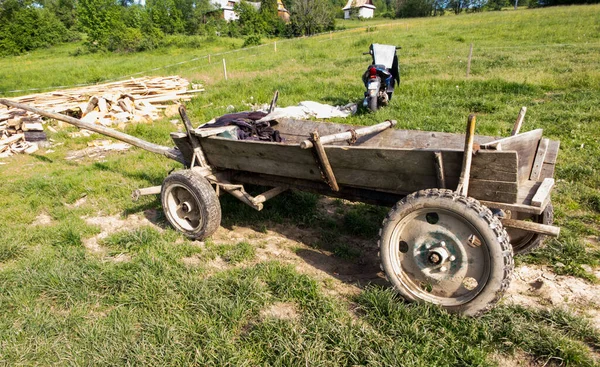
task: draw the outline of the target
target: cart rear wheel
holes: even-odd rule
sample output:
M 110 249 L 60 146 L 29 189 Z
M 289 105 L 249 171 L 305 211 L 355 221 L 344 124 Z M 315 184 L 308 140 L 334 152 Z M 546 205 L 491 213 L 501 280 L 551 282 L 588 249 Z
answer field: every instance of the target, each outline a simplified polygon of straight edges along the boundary
M 408 301 L 428 302 L 440 305 L 450 311 L 473 316 L 486 311 L 498 301 L 508 286 L 513 269 L 513 255 L 507 234 L 500 222 L 489 209 L 474 199 L 461 196 L 450 190 L 429 189 L 412 194 L 401 200 L 388 214 L 381 229 L 379 245 L 382 268 L 397 291 Z
M 513 250 L 515 254 L 525 254 L 539 247 L 542 243 L 546 236 L 513 228 L 508 228 L 507 230 Z M 534 215 L 526 213 L 517 213 L 517 220 L 530 220 L 534 222 L 549 225 L 553 225 L 553 218 L 554 210 L 552 205 L 550 202 L 544 211 L 541 215 Z
M 168 220 L 174 228 L 181 232 L 188 237 L 194 239 L 202 239 L 211 235 L 218 229 L 221 219 L 221 207 L 217 196 L 210 183 L 201 175 L 192 169 L 175 172 L 167 177 L 163 183 L 161 193 L 161 200 L 164 212 Z

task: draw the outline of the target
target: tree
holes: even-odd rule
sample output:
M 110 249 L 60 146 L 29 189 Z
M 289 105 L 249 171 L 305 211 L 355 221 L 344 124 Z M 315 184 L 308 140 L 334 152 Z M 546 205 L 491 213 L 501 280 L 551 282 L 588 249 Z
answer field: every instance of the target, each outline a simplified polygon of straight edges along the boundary
M 291 25 L 293 29 L 293 33 L 298 36 L 301 35 L 311 35 L 322 32 L 335 29 L 334 11 L 333 10 L 326 0 L 295 0 L 294 5 L 291 11 Z
M 47 9 L 34 4 L 30 1 L 7 0 L 0 3 L 0 54 L 4 55 L 11 54 L 16 54 L 42 47 L 53 45 L 57 43 L 67 41 L 69 36 L 67 29 L 55 15 Z
M 239 26 L 242 35 L 260 35 L 264 34 L 267 27 L 266 23 L 261 15 L 257 9 L 251 4 L 243 0 L 239 3 L 235 4 L 234 11 L 238 14 L 239 18 L 237 22 Z
M 396 12 L 396 16 L 401 18 L 416 17 L 424 17 L 432 15 L 434 8 L 434 0 L 398 0 L 397 5 Z

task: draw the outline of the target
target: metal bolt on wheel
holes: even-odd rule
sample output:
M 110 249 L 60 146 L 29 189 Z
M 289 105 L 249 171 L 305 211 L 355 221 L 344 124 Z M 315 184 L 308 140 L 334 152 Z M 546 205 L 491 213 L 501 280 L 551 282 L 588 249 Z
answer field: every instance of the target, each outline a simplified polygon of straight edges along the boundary
M 449 190 L 434 190 L 421 191 L 411 195 L 402 200 L 391 210 L 383 224 L 380 241 L 380 252 L 382 267 L 391 283 L 408 301 L 420 301 L 438 304 L 450 311 L 473 315 L 483 312 L 496 303 L 509 283 L 513 265 L 512 252 L 506 233 L 498 219 L 494 217 L 490 211 L 475 200 L 461 196 Z

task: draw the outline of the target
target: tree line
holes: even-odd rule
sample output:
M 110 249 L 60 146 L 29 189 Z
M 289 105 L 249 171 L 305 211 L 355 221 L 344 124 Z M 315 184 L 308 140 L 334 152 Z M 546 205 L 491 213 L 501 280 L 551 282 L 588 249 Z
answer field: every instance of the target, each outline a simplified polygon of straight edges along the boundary
M 222 17 L 222 9 L 210 0 L 0 0 L 0 55 L 12 55 L 64 42 L 83 40 L 87 51 L 139 51 L 153 49 L 173 41 L 168 35 L 187 35 L 241 37 L 246 39 L 245 45 L 259 44 L 262 37 L 291 37 L 314 34 L 335 29 L 335 18 L 344 16 L 341 10 L 347 0 L 284 0 L 284 5 L 290 12 L 290 21 L 286 22 L 278 16 L 278 0 L 260 0 L 260 5 L 244 1 L 236 2 L 234 9 L 239 16 L 239 21 L 226 22 Z M 393 18 L 437 16 L 449 11 L 456 13 L 488 10 L 499 10 L 520 1 L 519 5 L 527 5 L 531 7 L 572 4 L 599 3 L 599 0 L 372 0 L 377 9 L 376 15 Z
M 245 37 L 248 44 L 258 43 L 261 37 L 291 37 L 312 34 L 334 29 L 334 12 L 331 4 L 326 0 L 290 0 L 291 21 L 287 22 L 278 17 L 277 0 L 261 0 L 259 6 L 243 1 L 235 3 L 235 10 L 240 20 L 227 22 L 222 17 L 222 8 L 211 0 L 25 0 L 0 0 L 0 55 L 16 54 L 60 43 L 85 39 L 86 51 L 140 51 L 153 49 L 172 42 L 168 35 L 184 35 Z

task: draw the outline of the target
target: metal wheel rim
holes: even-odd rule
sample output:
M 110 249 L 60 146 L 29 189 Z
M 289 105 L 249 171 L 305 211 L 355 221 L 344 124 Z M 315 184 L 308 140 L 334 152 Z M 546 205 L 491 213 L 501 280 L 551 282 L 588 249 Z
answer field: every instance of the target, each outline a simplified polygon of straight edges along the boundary
M 488 248 L 481 233 L 463 216 L 451 210 L 423 208 L 415 211 L 400 219 L 394 228 L 390 240 L 389 254 L 394 274 L 402 285 L 414 298 L 448 307 L 462 305 L 474 299 L 482 290 L 489 280 L 491 260 Z M 436 244 L 433 240 L 441 240 L 447 242 L 445 248 L 456 259 L 447 264 L 448 269 L 445 273 L 438 268 L 430 269 L 426 272 L 422 266 L 431 253 L 431 249 L 439 248 L 441 241 Z M 439 221 L 435 224 L 429 223 L 426 218 L 428 213 L 436 213 L 439 217 Z M 470 237 L 467 232 L 476 237 L 474 245 L 469 241 Z M 405 242 L 408 246 L 408 250 L 404 252 L 405 248 L 401 241 Z M 472 279 L 477 283 L 474 287 Z M 428 242 L 431 247 L 426 249 Z M 459 223 L 461 228 L 456 228 Z M 458 235 L 453 234 L 458 231 Z
M 165 198 L 165 212 L 176 225 L 187 231 L 194 232 L 202 227 L 204 220 L 201 209 L 202 205 L 200 201 L 193 191 L 183 184 L 172 184 L 167 187 L 164 194 Z

